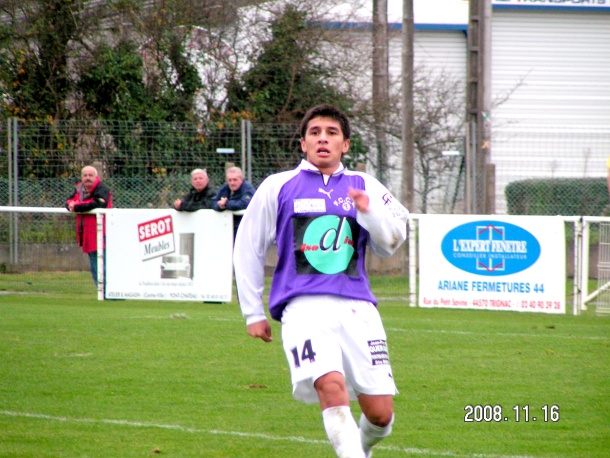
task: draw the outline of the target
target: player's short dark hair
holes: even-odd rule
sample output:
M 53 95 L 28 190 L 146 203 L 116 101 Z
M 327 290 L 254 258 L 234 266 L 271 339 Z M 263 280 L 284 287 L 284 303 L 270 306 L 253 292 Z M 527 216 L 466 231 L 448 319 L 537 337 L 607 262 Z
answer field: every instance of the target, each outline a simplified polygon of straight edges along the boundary
M 351 133 L 351 129 L 348 117 L 339 109 L 331 105 L 323 104 L 310 108 L 303 118 L 300 125 L 300 130 L 301 138 L 305 138 L 308 124 L 313 118 L 318 117 L 329 118 L 339 122 L 344 139 L 350 139 Z

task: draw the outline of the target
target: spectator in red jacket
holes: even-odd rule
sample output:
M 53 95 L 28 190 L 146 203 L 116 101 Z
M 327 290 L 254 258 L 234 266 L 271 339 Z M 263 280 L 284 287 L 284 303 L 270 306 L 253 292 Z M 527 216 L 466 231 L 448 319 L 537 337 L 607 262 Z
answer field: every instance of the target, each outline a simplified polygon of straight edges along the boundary
M 97 208 L 112 208 L 112 196 L 107 186 L 101 182 L 96 169 L 92 166 L 85 166 L 81 172 L 81 181 L 76 185 L 75 192 L 66 202 L 66 208 L 71 212 L 77 213 L 76 218 L 76 233 L 77 243 L 81 246 L 84 253 L 88 254 L 90 262 L 90 268 L 93 279 L 96 285 L 98 284 L 97 261 L 97 232 L 96 215 L 85 213 Z

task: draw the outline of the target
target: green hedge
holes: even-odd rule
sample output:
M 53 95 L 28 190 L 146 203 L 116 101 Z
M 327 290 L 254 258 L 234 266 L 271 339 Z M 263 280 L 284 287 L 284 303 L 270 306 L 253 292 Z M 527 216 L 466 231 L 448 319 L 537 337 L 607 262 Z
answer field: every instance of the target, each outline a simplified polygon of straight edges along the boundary
M 608 214 L 609 195 L 606 178 L 586 178 L 582 179 L 570 178 L 563 178 L 559 179 L 530 179 L 512 182 L 506 186 L 505 191 L 509 215 L 527 215 L 604 216 Z

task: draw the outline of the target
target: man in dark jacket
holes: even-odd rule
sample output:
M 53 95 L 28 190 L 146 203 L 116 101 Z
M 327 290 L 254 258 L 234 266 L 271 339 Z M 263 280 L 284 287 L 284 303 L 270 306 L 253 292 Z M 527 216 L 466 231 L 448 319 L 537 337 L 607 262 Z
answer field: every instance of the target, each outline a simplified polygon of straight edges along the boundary
M 247 181 L 244 178 L 242 170 L 238 167 L 231 167 L 226 170 L 226 184 L 222 186 L 216 195 L 213 200 L 212 208 L 217 211 L 231 210 L 232 211 L 245 210 L 250 202 L 255 192 L 254 187 Z M 236 234 L 242 215 L 234 215 L 234 239 Z
M 209 184 L 209 178 L 205 169 L 196 169 L 191 172 L 191 181 L 192 189 L 181 199 L 176 199 L 174 203 L 174 208 L 179 211 L 193 212 L 202 209 L 208 209 L 212 208 L 212 201 L 215 195 L 216 190 L 213 186 Z
M 112 196 L 107 186 L 101 182 L 96 169 L 92 166 L 85 166 L 81 172 L 81 181 L 76 185 L 75 192 L 66 202 L 66 208 L 71 212 L 77 213 L 76 218 L 76 238 L 84 253 L 88 254 L 90 262 L 90 268 L 93 279 L 96 285 L 98 284 L 97 265 L 97 223 L 95 214 L 84 214 L 96 208 L 112 208 Z

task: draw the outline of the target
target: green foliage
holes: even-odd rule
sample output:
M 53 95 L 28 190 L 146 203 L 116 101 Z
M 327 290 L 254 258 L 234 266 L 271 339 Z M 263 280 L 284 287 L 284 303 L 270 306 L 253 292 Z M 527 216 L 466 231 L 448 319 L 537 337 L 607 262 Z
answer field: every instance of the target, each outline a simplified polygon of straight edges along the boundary
M 165 24 L 159 29 L 169 37 L 155 43 L 154 53 L 140 46 L 132 34 L 118 42 L 104 41 L 97 23 L 104 16 L 110 23 L 120 10 L 125 15 L 124 7 L 131 11 L 128 4 L 97 2 L 94 6 L 82 0 L 37 0 L 19 5 L 13 0 L 7 6 L 0 27 L 0 86 L 6 94 L 3 104 L 5 114 L 27 120 L 49 119 L 62 120 L 76 117 L 143 121 L 152 120 L 183 121 L 193 119 L 195 95 L 202 85 L 197 70 L 186 55 L 184 45 L 185 35 L 173 31 L 179 28 L 177 24 Z M 143 55 L 148 59 L 145 67 Z
M 583 179 L 563 178 L 561 179 L 531 179 L 512 182 L 506 186 L 505 191 L 509 214 L 516 215 L 558 215 L 569 216 L 573 215 L 592 216 L 601 216 L 607 211 L 608 201 L 608 194 L 607 181 L 602 178 L 587 178 Z
M 370 153 L 369 149 L 365 143 L 361 135 L 357 132 L 352 131 L 349 151 L 344 155 L 342 161 L 346 167 L 355 170 L 359 164 L 365 164 Z
M 195 96 L 197 92 L 202 86 L 202 82 L 198 74 L 197 68 L 190 62 L 186 54 L 183 42 L 174 38 L 174 42 L 170 42 L 168 56 L 172 65 L 170 69 L 165 70 L 170 75 L 175 73 L 176 77 L 176 84 L 169 84 L 162 87 L 160 92 L 162 95 L 161 99 L 170 116 L 165 117 L 166 120 L 183 121 L 194 118 L 195 102 Z
M 148 90 L 142 79 L 144 71 L 142 57 L 138 52 L 135 44 L 123 41 L 116 46 L 110 46 L 105 44 L 99 45 L 89 62 L 83 66 L 78 87 L 82 94 L 86 109 L 104 119 L 121 120 L 145 120 L 162 118 L 163 114 L 157 104 L 152 103 Z
M 24 119 L 63 118 L 70 116 L 64 105 L 73 85 L 68 74 L 68 56 L 70 43 L 79 31 L 75 17 L 82 5 L 82 1 L 76 0 L 53 1 L 49 0 L 31 2 L 26 22 L 20 14 L 13 18 L 14 22 L 6 21 L 0 30 L 0 81 L 8 98 L 3 102 L 5 111 L 12 115 Z M 20 28 L 25 28 L 25 32 L 19 32 Z
M 292 5 L 288 5 L 281 16 L 271 24 L 272 38 L 262 45 L 261 51 L 255 57 L 251 68 L 230 82 L 228 88 L 228 110 L 250 112 L 255 121 L 266 123 L 298 123 L 310 107 L 322 103 L 331 103 L 348 112 L 352 103 L 339 90 L 328 83 L 327 79 L 333 70 L 325 66 L 318 61 L 319 44 L 311 41 L 311 30 L 308 30 L 307 13 Z
M 178 75 L 180 84 L 161 84 L 165 79 L 149 75 L 148 82 L 144 78 L 147 72 L 139 46 L 135 42 L 123 41 L 115 46 L 100 44 L 87 63 L 82 65 L 78 88 L 82 95 L 86 110 L 90 116 L 116 121 L 184 121 L 192 118 L 193 101 L 196 91 L 201 87 L 201 82 L 194 67 L 183 54 L 184 50 L 181 44 L 176 45 L 170 54 L 174 65 L 164 65 L 163 71 L 170 73 L 174 70 Z

